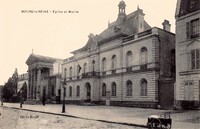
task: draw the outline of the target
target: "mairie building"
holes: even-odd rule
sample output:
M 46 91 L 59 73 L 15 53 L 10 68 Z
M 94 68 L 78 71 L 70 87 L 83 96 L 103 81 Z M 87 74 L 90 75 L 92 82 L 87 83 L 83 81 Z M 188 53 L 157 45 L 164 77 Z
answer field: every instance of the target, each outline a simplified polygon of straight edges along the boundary
M 176 105 L 177 107 L 186 108 L 194 108 L 200 106 L 200 0 L 178 0 L 177 3 L 175 19 L 176 17 L 176 73 Z
M 76 50 L 71 52 L 73 56 L 63 60 L 62 68 L 61 91 L 63 100 L 63 95 L 65 96 L 64 100 L 68 103 L 92 103 L 108 105 L 139 107 L 147 107 L 154 108 L 158 107 L 163 108 L 172 108 L 174 105 L 174 93 L 175 71 L 175 34 L 170 32 L 170 23 L 166 19 L 163 23 L 163 29 L 152 27 L 145 21 L 143 10 L 138 7 L 137 10 L 129 14 L 126 14 L 126 3 L 122 0 L 118 6 L 118 15 L 115 22 L 109 23 L 107 28 L 101 33 L 97 35 L 91 34 L 88 36 L 89 38 L 85 46 Z

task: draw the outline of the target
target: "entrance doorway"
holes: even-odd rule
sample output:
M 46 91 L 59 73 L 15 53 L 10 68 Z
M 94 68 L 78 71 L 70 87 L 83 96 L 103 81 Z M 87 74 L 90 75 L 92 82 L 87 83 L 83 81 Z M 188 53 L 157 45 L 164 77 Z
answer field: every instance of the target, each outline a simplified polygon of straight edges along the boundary
M 86 93 L 86 98 L 85 102 L 91 102 L 91 87 L 90 83 L 87 82 L 85 85 Z

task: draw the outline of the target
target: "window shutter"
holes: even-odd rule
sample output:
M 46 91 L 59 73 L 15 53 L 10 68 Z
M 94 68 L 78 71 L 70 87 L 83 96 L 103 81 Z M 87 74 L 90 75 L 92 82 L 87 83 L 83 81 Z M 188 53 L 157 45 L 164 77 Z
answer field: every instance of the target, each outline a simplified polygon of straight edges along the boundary
M 191 53 L 191 69 L 195 69 L 195 50 L 192 50 Z
M 187 39 L 190 39 L 191 38 L 190 33 L 191 33 L 190 30 L 190 22 L 187 22 L 186 25 L 186 35 Z
M 194 90 L 193 85 L 189 85 L 189 100 L 194 100 Z

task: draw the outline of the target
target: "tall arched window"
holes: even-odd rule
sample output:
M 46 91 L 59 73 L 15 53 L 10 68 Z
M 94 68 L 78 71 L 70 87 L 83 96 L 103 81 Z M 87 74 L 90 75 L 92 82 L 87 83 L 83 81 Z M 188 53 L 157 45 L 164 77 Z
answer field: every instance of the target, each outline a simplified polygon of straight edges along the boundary
M 95 71 L 95 60 L 93 60 L 92 63 L 92 71 Z
M 142 47 L 144 48 L 141 48 L 141 52 L 140 56 L 142 57 L 140 57 L 141 63 L 141 69 L 146 69 L 147 68 L 148 58 L 148 52 L 146 47 Z
M 131 67 L 132 66 L 133 56 L 131 51 L 128 51 L 126 55 L 126 65 L 127 67 Z
M 70 67 L 69 76 L 71 80 L 72 78 L 72 67 Z
M 106 96 L 106 85 L 107 84 L 103 83 L 102 88 L 102 96 Z
M 132 96 L 132 83 L 129 79 L 126 83 L 126 96 Z
M 86 73 L 87 64 L 85 62 L 83 68 L 83 73 Z
M 67 73 L 67 69 L 65 67 L 64 72 L 64 77 L 66 80 Z
M 140 83 L 141 87 L 141 96 L 147 96 L 147 80 L 146 79 L 142 79 Z
M 72 87 L 70 85 L 69 90 L 69 97 L 72 97 Z
M 116 96 L 116 90 L 117 92 L 116 84 L 117 83 L 113 82 L 111 88 L 111 94 L 112 96 Z
M 106 62 L 107 64 L 106 60 L 105 56 L 102 60 L 102 75 L 106 75 Z
M 106 59 L 105 56 L 102 60 L 102 71 L 106 71 Z
M 112 58 L 112 67 L 111 65 L 113 71 L 114 70 L 116 69 L 117 58 L 116 60 L 116 55 L 113 55 Z
M 77 66 L 77 72 L 76 70 L 77 74 L 77 79 L 79 79 L 80 68 L 81 70 L 79 63 Z
M 80 88 L 79 84 L 76 88 L 76 96 L 79 97 L 80 95 Z
M 77 65 L 77 76 L 79 76 L 79 65 Z

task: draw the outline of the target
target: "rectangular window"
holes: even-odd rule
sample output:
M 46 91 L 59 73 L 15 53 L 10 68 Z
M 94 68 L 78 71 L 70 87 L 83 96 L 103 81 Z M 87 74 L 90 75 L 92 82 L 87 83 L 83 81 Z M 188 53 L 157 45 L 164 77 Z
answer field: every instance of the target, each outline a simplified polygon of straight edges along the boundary
M 200 29 L 199 20 L 200 19 L 196 19 L 196 20 L 191 21 L 191 38 L 194 38 L 199 37 L 200 33 L 199 31 L 200 31 L 199 27 Z
M 187 22 L 186 25 L 186 33 L 187 39 L 195 38 L 200 37 L 200 20 L 199 19 L 195 19 L 195 20 L 190 21 L 192 22 Z
M 191 53 L 191 68 L 194 69 L 200 69 L 200 49 L 194 49 L 196 50 L 192 50 Z

